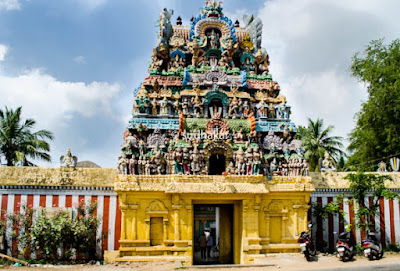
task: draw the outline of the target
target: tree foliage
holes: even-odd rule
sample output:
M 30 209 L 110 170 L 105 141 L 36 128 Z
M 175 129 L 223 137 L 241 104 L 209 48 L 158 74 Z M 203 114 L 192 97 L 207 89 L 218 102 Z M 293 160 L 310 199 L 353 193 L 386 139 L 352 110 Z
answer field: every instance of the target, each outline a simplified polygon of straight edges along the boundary
M 13 166 L 19 162 L 25 166 L 30 166 L 35 165 L 27 159 L 29 158 L 36 159 L 41 159 L 47 161 L 51 161 L 51 157 L 48 153 L 50 149 L 49 143 L 45 140 L 48 139 L 53 140 L 53 135 L 50 131 L 42 130 L 35 132 L 31 131 L 36 123 L 34 119 L 26 119 L 24 122 L 21 118 L 22 107 L 18 107 L 16 110 L 5 108 L 5 110 L 0 110 L 0 154 L 4 156 L 7 162 L 7 166 Z
M 400 44 L 400 40 L 396 39 L 390 45 L 384 45 L 382 40 L 374 40 L 367 46 L 362 54 L 356 53 L 353 58 L 353 63 L 351 67 L 352 75 L 365 84 L 368 94 L 368 100 L 362 104 L 362 108 L 355 116 L 356 121 L 356 126 L 350 134 L 350 142 L 349 149 L 352 153 L 348 161 L 348 165 L 352 165 L 365 170 L 372 170 L 382 157 L 387 157 L 399 153 L 400 147 Z
M 343 146 L 341 142 L 342 138 L 338 136 L 331 136 L 332 130 L 335 128 L 331 125 L 324 129 L 323 120 L 318 118 L 315 122 L 309 118 L 308 121 L 308 126 L 306 127 L 298 126 L 298 135 L 302 142 L 305 152 L 305 156 L 309 163 L 310 171 L 317 171 L 319 159 L 324 157 L 325 152 L 327 152 L 336 160 L 343 154 L 342 150 Z

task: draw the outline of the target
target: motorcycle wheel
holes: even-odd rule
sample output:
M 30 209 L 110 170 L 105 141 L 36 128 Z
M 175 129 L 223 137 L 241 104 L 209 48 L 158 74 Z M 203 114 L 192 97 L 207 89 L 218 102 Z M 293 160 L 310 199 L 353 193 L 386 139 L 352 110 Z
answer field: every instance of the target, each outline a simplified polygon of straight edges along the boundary
M 380 252 L 377 257 L 378 261 L 380 259 L 382 259 L 384 253 L 382 249 L 381 254 Z
M 369 260 L 372 261 L 373 259 L 373 254 L 371 252 L 368 256 Z
M 310 253 L 309 250 L 305 250 L 304 253 L 305 256 L 307 261 L 311 261 Z

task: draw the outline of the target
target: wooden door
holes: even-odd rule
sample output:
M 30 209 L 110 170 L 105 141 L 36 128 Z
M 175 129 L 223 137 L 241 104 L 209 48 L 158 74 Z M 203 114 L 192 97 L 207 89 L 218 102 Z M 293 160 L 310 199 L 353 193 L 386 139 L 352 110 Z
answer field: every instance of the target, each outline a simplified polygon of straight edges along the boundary
M 150 245 L 152 246 L 161 245 L 163 242 L 163 218 L 161 217 L 154 217 L 150 218 Z

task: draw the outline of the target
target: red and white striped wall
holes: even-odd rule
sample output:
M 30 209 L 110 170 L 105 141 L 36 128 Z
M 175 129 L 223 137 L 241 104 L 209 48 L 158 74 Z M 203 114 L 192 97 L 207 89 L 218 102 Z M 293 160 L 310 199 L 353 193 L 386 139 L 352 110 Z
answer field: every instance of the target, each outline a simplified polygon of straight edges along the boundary
M 73 207 L 81 201 L 90 202 L 97 202 L 97 216 L 102 218 L 99 226 L 97 235 L 101 241 L 97 247 L 99 256 L 106 250 L 118 250 L 121 230 L 121 212 L 118 207 L 118 197 L 111 187 L 61 187 L 39 186 L 0 186 L 0 209 L 2 213 L 1 219 L 6 220 L 6 214 L 23 212 L 23 205 L 31 206 L 36 209 L 40 207 Z M 344 222 L 339 219 L 338 215 L 331 215 L 324 219 L 311 216 L 311 220 L 313 224 L 313 235 L 316 241 L 318 248 L 323 251 L 334 251 L 337 235 L 332 234 L 335 232 L 342 232 L 347 224 L 354 224 L 354 214 L 357 209 L 352 200 L 345 200 L 342 209 L 345 213 L 344 218 Z M 400 203 L 398 199 L 392 200 L 380 199 L 380 208 L 377 215 L 373 219 L 375 226 L 377 235 L 383 244 L 395 244 L 400 245 Z M 319 203 L 323 206 L 336 199 L 336 197 L 346 192 L 346 190 L 332 189 L 318 189 L 311 196 L 311 203 Z M 16 248 L 17 244 L 11 237 L 11 227 L 6 230 L 6 238 L 8 247 Z M 352 234 L 353 238 L 359 243 L 365 236 L 365 232 L 353 228 Z M 372 198 L 366 198 L 366 204 L 372 203 Z M 6 252 L 11 255 L 11 248 Z
M 98 229 L 97 236 L 101 241 L 97 247 L 97 251 L 100 256 L 104 250 L 117 250 L 119 247 L 119 241 L 121 230 L 121 212 L 118 207 L 118 198 L 116 193 L 109 187 L 102 188 L 96 187 L 69 187 L 66 190 L 65 187 L 11 186 L 0 186 L 0 208 L 3 214 L 1 219 L 6 220 L 6 214 L 19 213 L 24 211 L 22 206 L 26 205 L 37 209 L 41 207 L 55 207 L 66 208 L 76 206 L 80 201 L 91 202 L 97 202 L 97 208 L 96 212 L 97 216 L 101 218 L 101 222 Z M 11 244 L 14 249 L 17 244 L 11 237 L 11 227 L 6 230 L 6 238 L 9 249 L 6 253 L 11 254 Z
M 358 207 L 354 202 L 350 196 L 345 199 L 343 205 L 341 207 L 344 212 L 344 221 L 340 220 L 338 215 L 330 215 L 324 219 L 312 216 L 313 234 L 317 244 L 317 248 L 323 251 L 334 251 L 337 238 L 337 235 L 332 234 L 335 232 L 339 233 L 344 231 L 346 225 L 350 224 L 354 225 L 355 221 L 355 213 Z M 400 246 L 400 203 L 398 199 L 391 200 L 380 198 L 379 203 L 380 207 L 376 216 L 372 218 L 377 236 L 381 241 L 383 245 L 394 244 Z M 336 199 L 337 196 L 342 195 L 346 192 L 345 190 L 325 189 L 318 189 L 311 195 L 311 203 L 319 203 L 322 207 Z M 352 227 L 351 237 L 359 244 L 364 237 L 365 239 L 365 232 L 357 228 Z M 373 201 L 372 197 L 367 197 L 364 204 L 369 205 Z

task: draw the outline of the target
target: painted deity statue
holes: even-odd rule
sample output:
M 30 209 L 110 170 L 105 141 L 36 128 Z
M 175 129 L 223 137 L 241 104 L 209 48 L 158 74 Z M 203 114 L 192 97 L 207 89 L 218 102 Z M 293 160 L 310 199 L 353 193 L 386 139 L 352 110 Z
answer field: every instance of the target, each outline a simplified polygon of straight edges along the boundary
M 157 107 L 158 103 L 156 99 L 157 98 L 154 98 L 151 103 L 152 111 L 152 115 L 157 115 Z
M 380 162 L 378 165 L 378 169 L 377 172 L 387 172 L 387 166 L 385 162 L 381 161 Z
M 276 175 L 276 171 L 278 170 L 278 166 L 276 158 L 273 158 L 273 159 L 270 165 L 270 172 L 272 175 Z
M 160 111 L 161 115 L 167 115 L 169 114 L 168 110 L 169 112 L 168 107 L 168 103 L 169 103 L 166 97 L 164 97 L 160 102 Z
M 226 67 L 227 68 L 231 67 L 235 67 L 235 65 L 233 61 L 233 55 L 235 54 L 239 47 L 239 45 L 234 43 L 233 40 L 229 40 L 226 46 L 224 45 L 221 46 L 224 47 L 224 50 L 221 55 L 220 66 Z
M 229 113 L 227 114 L 232 115 L 233 120 L 234 119 L 238 116 L 239 110 L 239 105 L 237 97 L 235 95 L 235 98 L 234 96 L 230 102 L 229 107 Z
M 196 117 L 200 117 L 201 114 L 203 114 L 203 109 L 202 107 L 204 103 L 198 95 L 196 95 L 196 96 L 192 98 L 192 102 L 194 110 L 194 115 L 195 113 Z
M 126 175 L 127 173 L 127 167 L 129 163 L 129 161 L 126 156 L 125 154 L 122 154 L 120 158 L 119 156 L 118 164 L 118 168 L 119 174 L 121 174 Z
M 173 156 L 175 163 L 175 173 L 180 174 L 184 173 L 183 172 L 183 166 L 182 164 L 183 160 L 183 156 L 182 151 L 180 147 L 179 147 L 177 148 L 176 148 L 174 153 Z
M 226 170 L 226 171 L 229 175 L 233 175 L 236 174 L 236 170 L 234 166 L 234 163 L 231 161 L 228 166 Z
M 77 163 L 78 159 L 77 157 L 72 155 L 70 148 L 69 150 L 68 148 L 67 153 L 65 156 L 61 156 L 60 158 L 60 162 L 62 166 L 63 165 L 68 168 L 71 167 L 75 168 Z
M 261 168 L 262 161 L 261 160 L 261 155 L 258 148 L 256 147 L 253 152 L 253 175 L 259 175 Z
M 253 171 L 253 155 L 252 148 L 249 147 L 246 151 L 245 157 L 246 159 L 246 175 L 252 175 Z
M 248 101 L 249 100 L 245 100 L 243 104 L 243 112 L 242 116 L 245 118 L 247 118 L 249 116 L 250 108 Z
M 325 152 L 325 156 L 323 162 L 322 160 L 321 172 L 327 172 L 336 170 L 336 169 L 330 156 L 328 152 Z
M 184 148 L 183 150 L 182 159 L 183 173 L 186 174 L 190 174 L 190 154 L 188 148 Z
M 135 175 L 136 171 L 135 173 L 135 167 L 137 163 L 137 161 L 135 155 L 131 155 L 133 156 L 129 159 L 129 174 L 131 175 Z
M 197 146 L 195 146 L 190 158 L 191 162 L 191 170 L 194 175 L 198 174 L 201 169 L 200 167 L 201 163 L 200 159 L 201 157 L 199 152 L 197 148 Z
M 163 154 L 161 150 L 157 144 L 153 149 L 151 153 L 152 154 L 151 161 L 155 168 L 156 168 L 157 174 L 161 175 L 163 170 L 164 162 L 165 162 L 164 159 Z
M 262 100 L 257 104 L 256 108 L 257 106 L 257 116 L 260 117 L 266 117 L 266 111 L 267 105 L 264 100 Z
M 193 54 L 192 59 L 192 65 L 197 67 L 198 66 L 202 64 L 205 58 L 205 52 L 201 47 L 198 42 L 197 38 L 194 38 L 193 41 L 188 43 L 189 47 Z
M 245 171 L 245 165 L 246 167 L 245 160 L 245 155 L 243 150 L 242 147 L 239 147 L 239 149 L 236 153 L 235 156 L 236 160 L 237 174 L 240 175 L 244 175 Z
M 272 103 L 270 103 L 268 109 L 268 117 L 271 118 L 275 118 L 276 116 L 276 112 L 275 108 Z

